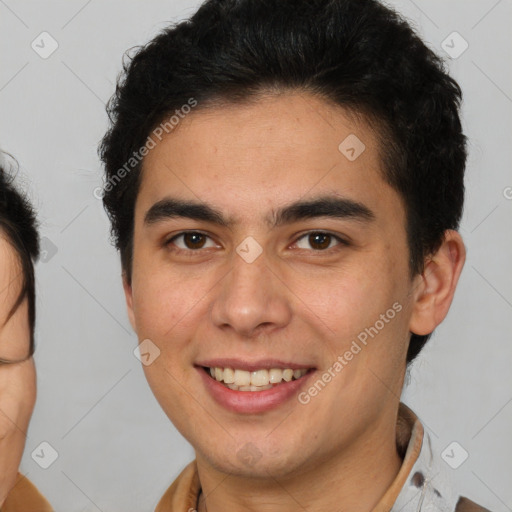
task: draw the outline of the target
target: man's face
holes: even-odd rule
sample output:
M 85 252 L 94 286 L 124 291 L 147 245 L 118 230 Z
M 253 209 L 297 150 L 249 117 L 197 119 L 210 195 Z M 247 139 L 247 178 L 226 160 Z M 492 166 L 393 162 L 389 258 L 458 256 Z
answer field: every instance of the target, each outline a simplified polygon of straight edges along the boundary
M 180 432 L 193 444 L 198 460 L 228 473 L 285 476 L 316 467 L 331 457 L 363 446 L 376 433 L 394 439 L 393 421 L 403 381 L 415 282 L 409 278 L 405 211 L 399 196 L 383 179 L 376 137 L 368 127 L 349 119 L 344 111 L 307 94 L 285 94 L 249 105 L 192 112 L 145 157 L 142 182 L 135 209 L 133 274 L 131 286 L 125 285 L 130 318 L 140 341 L 146 340 L 146 377 L 159 403 Z M 209 366 L 249 371 L 268 370 L 250 375 L 262 388 L 231 389 L 206 373 Z M 150 209 L 166 199 L 196 203 L 217 211 L 223 222 L 201 209 L 176 208 L 176 204 Z M 218 377 L 244 385 L 248 373 L 216 370 Z M 308 373 L 287 383 L 287 369 L 304 369 Z M 311 204 L 289 209 L 296 202 Z M 276 382 L 265 385 L 271 376 Z

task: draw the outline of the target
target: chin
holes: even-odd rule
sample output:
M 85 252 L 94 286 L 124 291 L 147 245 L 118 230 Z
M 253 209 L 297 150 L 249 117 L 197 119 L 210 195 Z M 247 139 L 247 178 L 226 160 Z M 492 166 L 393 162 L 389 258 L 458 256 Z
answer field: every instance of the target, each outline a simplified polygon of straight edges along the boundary
M 207 453 L 196 450 L 197 459 L 205 459 L 207 463 L 221 473 L 235 475 L 240 477 L 268 479 L 269 475 L 276 478 L 287 478 L 306 470 L 305 462 L 309 459 L 311 454 L 306 454 L 303 448 L 299 450 L 293 446 L 284 447 L 282 441 L 270 443 L 268 439 L 261 442 L 254 441 L 248 436 L 247 441 L 239 441 L 228 446 L 219 446 L 215 452 L 211 452 L 211 445 L 206 447 Z

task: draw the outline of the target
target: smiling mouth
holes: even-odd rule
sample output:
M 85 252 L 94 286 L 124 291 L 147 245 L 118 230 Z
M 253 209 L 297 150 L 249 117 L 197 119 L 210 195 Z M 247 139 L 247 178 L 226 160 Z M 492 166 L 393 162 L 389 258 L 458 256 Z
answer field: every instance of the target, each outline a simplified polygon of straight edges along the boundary
M 302 369 L 283 369 L 277 368 L 265 369 L 261 369 L 254 371 L 248 371 L 239 369 L 215 367 L 202 367 L 210 377 L 231 390 L 255 392 L 266 390 L 301 378 L 313 369 L 306 368 Z

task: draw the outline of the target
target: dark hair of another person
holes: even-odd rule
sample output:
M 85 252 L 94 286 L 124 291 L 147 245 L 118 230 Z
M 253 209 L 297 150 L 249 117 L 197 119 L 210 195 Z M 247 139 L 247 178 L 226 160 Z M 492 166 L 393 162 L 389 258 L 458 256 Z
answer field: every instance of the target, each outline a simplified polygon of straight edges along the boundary
M 35 286 L 34 263 L 39 257 L 40 249 L 36 215 L 34 210 L 29 201 L 13 184 L 13 176 L 0 166 L 0 234 L 7 239 L 16 252 L 21 266 L 22 286 L 17 298 L 10 310 L 5 322 L 7 322 L 17 310 L 25 298 L 28 298 L 28 312 L 30 333 L 29 358 L 34 352 L 35 306 Z M 2 360 L 2 364 L 11 362 Z
M 445 230 L 458 228 L 463 209 L 466 138 L 462 131 L 459 115 L 462 93 L 456 81 L 448 75 L 442 60 L 427 47 L 407 22 L 396 12 L 374 0 L 207 0 L 190 19 L 171 25 L 125 61 L 115 92 L 107 108 L 111 125 L 100 145 L 99 152 L 105 165 L 106 183 L 118 177 L 117 173 L 144 144 L 153 130 L 192 98 L 199 102 L 194 111 L 252 101 L 269 94 L 293 91 L 310 93 L 368 122 L 378 137 L 385 181 L 399 193 L 405 205 L 411 276 L 423 272 L 425 259 L 441 246 Z M 110 220 L 112 241 L 120 252 L 123 271 L 130 284 L 133 252 L 134 206 L 141 180 L 142 160 L 112 186 L 104 186 L 103 203 Z M 414 359 L 429 338 L 412 333 L 406 363 Z

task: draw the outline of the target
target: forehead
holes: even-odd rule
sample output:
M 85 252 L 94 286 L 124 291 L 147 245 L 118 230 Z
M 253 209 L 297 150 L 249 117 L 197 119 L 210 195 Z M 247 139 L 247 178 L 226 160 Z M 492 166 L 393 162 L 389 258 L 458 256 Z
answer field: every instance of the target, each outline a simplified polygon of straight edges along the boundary
M 138 198 L 139 210 L 146 209 L 166 195 L 205 201 L 222 209 L 249 216 L 253 215 L 256 209 L 262 210 L 303 197 L 334 193 L 361 199 L 365 197 L 371 202 L 394 192 L 382 178 L 382 167 L 377 136 L 369 126 L 342 108 L 305 93 L 283 93 L 245 104 L 233 104 L 215 108 L 201 109 L 201 105 L 183 118 L 175 129 L 163 137 L 144 159 L 141 185 Z

